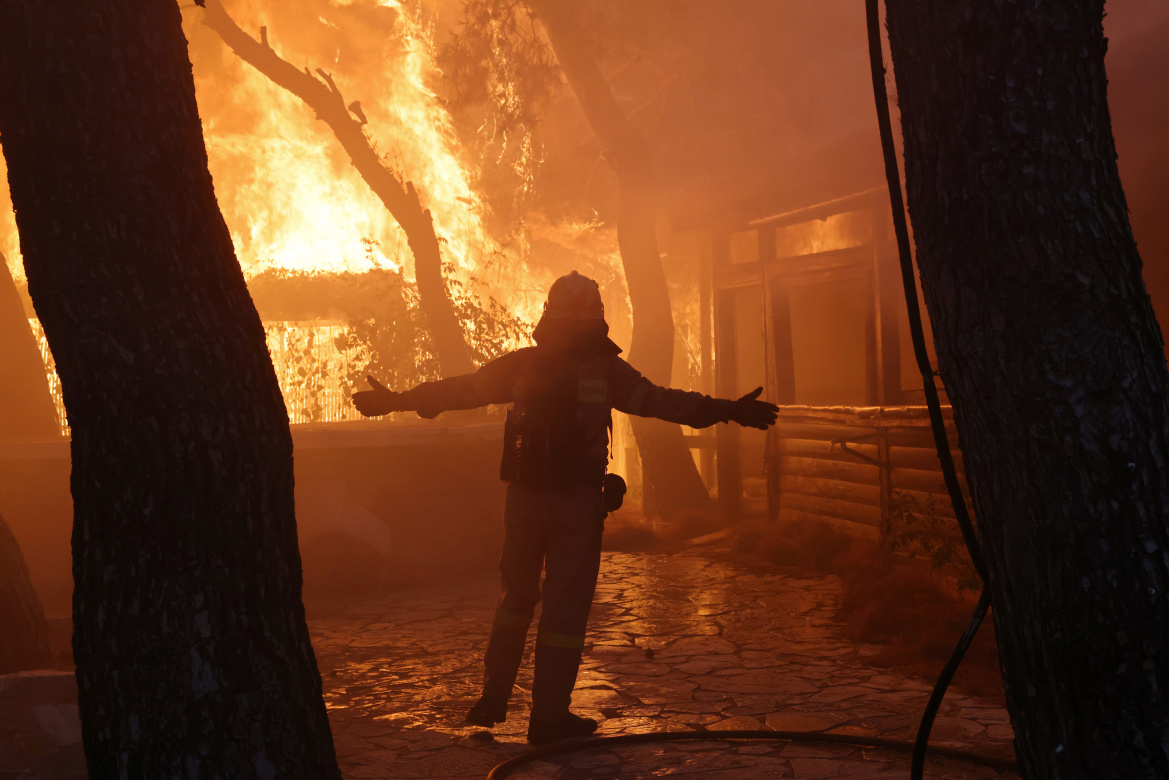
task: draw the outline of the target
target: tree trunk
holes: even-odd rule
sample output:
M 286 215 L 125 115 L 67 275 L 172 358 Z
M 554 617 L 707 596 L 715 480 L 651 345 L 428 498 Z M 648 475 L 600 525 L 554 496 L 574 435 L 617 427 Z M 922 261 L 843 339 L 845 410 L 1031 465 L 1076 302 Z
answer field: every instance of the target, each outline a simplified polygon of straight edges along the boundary
M 0 675 L 20 671 L 47 667 L 51 661 L 47 624 L 41 603 L 32 584 L 28 568 L 19 545 L 4 518 L 0 515 L 0 634 L 5 638 L 0 644 Z
M 1169 776 L 1169 630 L 1169 445 L 1169 380 L 1160 332 L 1144 287 L 1116 163 L 1107 102 L 1101 0 L 1069 0 L 1060 3 L 888 0 L 888 22 L 905 138 L 906 178 L 919 266 L 943 379 L 952 402 L 988 563 L 1004 681 L 1024 778 L 1163 778 Z
M 300 600 L 301 572 L 294 516 L 292 444 L 286 413 L 256 312 L 214 197 L 177 4 L 160 0 L 130 0 L 118 3 L 21 2 L 0 4 L 0 130 L 30 290 L 54 353 L 72 428 L 74 642 L 84 746 L 91 777 L 339 777 L 317 670 Z
M 529 0 L 544 28 L 561 67 L 619 182 L 618 240 L 634 319 L 629 361 L 655 383 L 670 385 L 675 333 L 667 284 L 656 240 L 657 194 L 649 151 L 640 135 L 617 105 L 611 91 L 575 25 L 573 5 L 563 0 Z M 633 416 L 632 423 L 647 482 L 652 488 L 660 510 L 664 515 L 676 515 L 687 510 L 709 511 L 713 506 L 678 425 Z
M 227 46 L 243 60 L 306 103 L 331 129 L 359 173 L 405 232 L 414 260 L 420 305 L 442 373 L 446 376 L 470 373 L 475 369 L 472 356 L 443 280 L 440 249 L 429 210 L 423 209 L 413 183 L 400 181 L 382 162 L 362 129 L 364 123 L 351 114 L 330 75 L 318 69 L 319 79 L 281 59 L 267 43 L 266 31 L 262 31 L 260 40 L 251 39 L 228 15 L 219 0 L 207 0 L 204 23 L 218 34 Z
M 41 440 L 60 437 L 56 412 L 50 393 L 44 364 L 29 325 L 24 308 L 4 257 L 0 253 L 0 365 L 5 367 L 5 378 L 0 383 L 0 440 Z

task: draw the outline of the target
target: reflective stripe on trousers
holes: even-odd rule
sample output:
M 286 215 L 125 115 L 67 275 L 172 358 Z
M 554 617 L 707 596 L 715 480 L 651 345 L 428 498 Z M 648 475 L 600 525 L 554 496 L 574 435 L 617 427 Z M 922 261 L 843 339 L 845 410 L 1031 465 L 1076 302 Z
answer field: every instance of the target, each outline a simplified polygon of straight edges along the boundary
M 544 598 L 536 643 L 552 647 L 582 649 L 599 569 L 601 541 L 605 515 L 599 491 L 586 485 L 555 489 L 538 489 L 514 483 L 507 486 L 505 508 L 505 535 L 500 563 L 502 594 L 494 620 L 493 645 L 507 633 L 526 633 L 536 604 Z M 509 694 L 521 653 L 493 651 L 488 647 L 485 691 L 502 694 Z M 542 568 L 545 574 L 542 589 L 540 579 Z

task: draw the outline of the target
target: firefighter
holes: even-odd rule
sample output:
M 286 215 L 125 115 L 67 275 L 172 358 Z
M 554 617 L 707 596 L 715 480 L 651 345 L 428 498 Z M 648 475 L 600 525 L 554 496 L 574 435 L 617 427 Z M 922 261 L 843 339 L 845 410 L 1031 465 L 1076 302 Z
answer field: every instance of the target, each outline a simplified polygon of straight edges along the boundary
M 621 350 L 609 337 L 598 284 L 574 271 L 553 283 L 542 316 L 532 334 L 537 346 L 518 349 L 483 366 L 476 373 L 423 383 L 401 393 L 391 391 L 370 377 L 371 390 L 354 393 L 355 408 L 366 417 L 411 410 L 429 419 L 444 411 L 508 403 L 501 476 L 507 483 L 504 514 L 505 535 L 500 563 L 502 591 L 486 653 L 483 695 L 466 716 L 469 723 L 489 727 L 504 721 L 535 607 L 544 598 L 536 639 L 532 701 L 527 737 L 532 744 L 588 735 L 597 729 L 596 721 L 570 713 L 569 707 L 585 641 L 585 631 L 599 569 L 603 523 L 607 512 L 619 505 L 624 483 L 614 475 L 606 475 L 612 409 L 700 428 L 727 421 L 764 430 L 776 421 L 777 406 L 758 400 L 761 387 L 735 401 L 656 386 L 618 356 Z

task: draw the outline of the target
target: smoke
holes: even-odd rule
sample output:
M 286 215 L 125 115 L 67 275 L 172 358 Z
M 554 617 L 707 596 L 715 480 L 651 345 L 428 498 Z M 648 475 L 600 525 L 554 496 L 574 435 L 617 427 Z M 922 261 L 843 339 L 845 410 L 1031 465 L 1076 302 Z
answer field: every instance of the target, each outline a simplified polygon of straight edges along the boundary
M 1109 100 L 1120 171 L 1130 212 L 1129 217 L 1143 262 L 1145 283 L 1162 326 L 1163 339 L 1169 316 L 1169 222 L 1163 216 L 1169 201 L 1169 139 L 1164 129 L 1169 125 L 1169 4 L 1147 0 L 1125 0 L 1109 3 L 1104 32 L 1110 36 L 1109 52 L 1106 61 L 1109 79 Z

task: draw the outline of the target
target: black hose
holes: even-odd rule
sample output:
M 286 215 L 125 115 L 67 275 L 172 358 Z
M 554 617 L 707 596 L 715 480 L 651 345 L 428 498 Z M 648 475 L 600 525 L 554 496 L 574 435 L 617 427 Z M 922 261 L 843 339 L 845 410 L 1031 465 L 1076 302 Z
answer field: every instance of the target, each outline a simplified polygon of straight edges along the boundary
M 871 738 L 817 731 L 728 730 L 724 731 L 686 731 L 647 733 L 595 738 L 574 739 L 528 750 L 497 765 L 488 774 L 486 780 L 502 780 L 523 765 L 548 756 L 583 750 L 670 741 L 762 740 L 816 742 L 884 749 L 901 752 L 912 752 L 916 745 L 907 741 Z M 999 759 L 961 750 L 934 746 L 930 748 L 931 755 L 965 761 L 989 767 L 999 771 L 1017 771 L 1017 765 L 1013 760 Z
M 873 86 L 889 194 L 914 353 L 922 379 L 936 448 L 945 482 L 956 516 L 973 564 L 983 583 L 987 581 L 981 546 L 966 506 L 947 438 L 937 390 L 934 380 L 935 373 L 929 361 L 920 311 L 897 160 L 888 106 L 879 22 L 878 0 L 866 0 L 870 60 Z
M 932 726 L 947 689 L 986 614 L 991 602 L 989 591 L 984 588 L 969 622 L 953 652 L 940 674 L 919 724 L 911 767 L 911 779 L 918 780 L 923 777 L 925 755 Z
M 880 30 L 878 0 L 866 0 L 866 16 L 872 79 L 888 188 L 915 357 L 921 374 L 936 448 L 946 486 L 971 560 L 983 583 L 983 590 L 966 628 L 937 681 L 919 725 L 911 769 L 911 780 L 921 780 L 926 748 L 933 723 L 946 691 L 991 604 L 991 597 L 986 585 L 987 573 L 979 539 L 968 512 L 951 453 L 934 378 L 935 374 L 929 361 L 921 318 L 901 185 L 888 105 Z
M 930 732 L 945 693 L 991 604 L 991 595 L 986 587 L 987 575 L 979 538 L 971 520 L 957 475 L 946 432 L 932 366 L 929 360 L 920 312 L 903 197 L 889 111 L 882 54 L 878 0 L 865 0 L 871 72 L 890 201 L 915 358 L 920 371 L 936 449 L 945 483 L 972 563 L 984 584 L 979 600 L 963 633 L 939 676 L 920 722 L 915 742 L 859 737 L 815 731 L 781 731 L 759 730 L 663 732 L 571 740 L 529 750 L 499 764 L 488 773 L 487 780 L 502 780 L 523 764 L 547 756 L 581 750 L 668 741 L 719 740 L 791 740 L 843 744 L 912 752 L 911 780 L 922 780 L 926 753 L 977 763 L 998 770 L 1018 770 L 1015 762 L 954 749 L 928 746 Z

